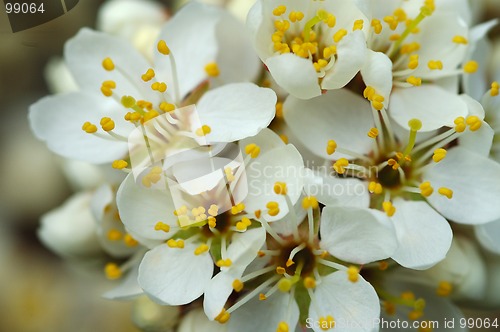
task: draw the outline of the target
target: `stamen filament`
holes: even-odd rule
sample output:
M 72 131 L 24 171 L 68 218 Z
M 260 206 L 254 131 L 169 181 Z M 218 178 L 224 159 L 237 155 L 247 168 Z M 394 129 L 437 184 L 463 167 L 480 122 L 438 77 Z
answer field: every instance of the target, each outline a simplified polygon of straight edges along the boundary
M 264 282 L 244 297 L 243 298 L 228 309 L 225 312 L 230 313 L 236 310 L 249 301 L 254 297 L 259 294 L 267 287 L 274 282 L 281 278 L 281 276 L 277 275 L 275 275 L 269 279 Z

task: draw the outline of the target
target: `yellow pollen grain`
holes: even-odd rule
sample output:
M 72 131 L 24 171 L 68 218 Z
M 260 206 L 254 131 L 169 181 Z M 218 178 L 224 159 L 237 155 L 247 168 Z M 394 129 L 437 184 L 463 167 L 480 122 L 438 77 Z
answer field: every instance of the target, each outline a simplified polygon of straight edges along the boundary
M 282 182 L 276 182 L 274 185 L 273 189 L 276 194 L 279 195 L 286 195 L 287 193 L 287 187 L 286 183 Z
M 380 34 L 382 30 L 382 25 L 380 20 L 376 19 L 372 19 L 371 23 L 371 27 L 372 27 L 375 33 L 376 34 Z
M 364 98 L 368 99 L 370 102 L 375 94 L 375 89 L 373 87 L 369 86 L 368 86 L 364 89 L 363 94 Z
M 230 267 L 232 265 L 232 261 L 229 259 L 221 259 L 216 262 L 216 266 L 221 267 Z
M 114 62 L 113 62 L 111 58 L 107 57 L 102 61 L 102 66 L 105 70 L 110 71 L 114 70 L 115 68 Z
M 153 110 L 150 111 L 146 112 L 142 118 L 142 123 L 145 123 L 150 120 L 160 115 L 159 114 L 157 111 Z
M 395 159 L 391 158 L 387 161 L 387 164 L 392 167 L 393 170 L 397 170 L 400 166 L 400 165 Z
M 343 29 L 339 29 L 333 36 L 333 40 L 335 43 L 339 43 L 347 34 L 347 30 Z
M 448 198 L 448 199 L 452 199 L 453 195 L 453 191 L 451 189 L 444 187 L 442 187 L 438 189 L 438 193 Z
M 412 84 L 414 86 L 420 86 L 422 83 L 422 79 L 414 76 L 409 76 L 406 80 L 406 82 Z
M 288 259 L 285 265 L 287 266 L 285 267 L 289 267 L 295 264 L 295 263 L 292 259 Z
M 141 76 L 142 80 L 146 82 L 151 80 L 151 79 L 155 77 L 155 73 L 153 69 L 151 68 L 149 68 L 146 72 L 146 73 Z
M 333 155 L 331 154 L 335 153 L 337 146 L 337 144 L 335 140 L 329 140 L 327 143 L 326 151 L 328 155 Z
M 367 136 L 374 139 L 378 137 L 379 133 L 379 130 L 377 128 L 373 127 L 372 127 L 367 134 Z
M 107 236 L 108 240 L 113 241 L 117 241 L 122 239 L 123 235 L 120 231 L 115 229 L 112 229 L 108 231 Z
M 438 285 L 436 292 L 437 295 L 440 296 L 444 297 L 448 296 L 452 293 L 453 289 L 453 285 L 450 282 L 446 281 L 441 281 Z
M 160 53 L 164 55 L 168 55 L 170 54 L 170 50 L 165 41 L 164 40 L 160 40 L 157 45 L 157 49 Z
M 499 94 L 499 92 L 500 86 L 498 82 L 494 81 L 491 85 L 490 95 L 493 97 L 498 96 Z
M 452 42 L 459 44 L 464 44 L 465 46 L 468 42 L 468 41 L 464 36 L 457 35 L 452 38 Z
M 353 31 L 360 30 L 362 30 L 364 25 L 364 21 L 360 19 L 361 20 L 358 20 L 354 21 L 353 26 Z
M 446 157 L 447 152 L 446 150 L 442 148 L 439 148 L 435 150 L 432 158 L 434 162 L 438 163 Z
M 223 308 L 222 311 L 213 319 L 216 321 L 220 323 L 220 324 L 224 324 L 228 322 L 230 318 L 230 313 L 226 312 L 225 308 L 224 310 Z
M 443 69 L 443 65 L 441 61 L 439 60 L 430 60 L 428 63 L 428 68 L 432 70 L 441 70 Z
M 384 201 L 382 204 L 382 207 L 385 212 L 386 212 L 387 216 L 391 217 L 395 214 L 396 210 L 397 209 L 393 206 L 392 202 L 388 201 Z
M 323 57 L 324 59 L 328 59 L 329 58 L 337 53 L 337 49 L 336 45 L 330 45 L 332 46 L 325 47 L 323 51 Z
M 122 96 L 121 100 L 121 104 L 125 107 L 127 108 L 131 108 L 136 105 L 136 100 L 131 96 Z
M 401 35 L 399 34 L 393 34 L 389 36 L 389 40 L 392 41 L 396 41 L 400 39 L 401 37 Z
M 476 116 L 472 115 L 473 116 L 468 116 L 465 121 L 468 126 L 469 124 L 469 129 L 472 131 L 476 131 L 480 129 L 482 125 L 482 122 L 480 118 Z
M 383 192 L 383 188 L 381 184 L 373 181 L 369 183 L 368 189 L 370 193 L 375 194 L 380 194 Z
M 277 30 L 282 32 L 286 32 L 290 27 L 290 21 L 286 20 L 278 20 L 274 22 L 274 25 Z
M 459 117 L 455 119 L 454 122 L 456 126 L 455 127 L 455 131 L 459 133 L 464 132 L 466 128 L 465 118 L 463 117 Z
M 277 327 L 276 332 L 289 332 L 289 327 L 287 323 L 283 321 L 279 322 Z
M 232 284 L 233 289 L 237 292 L 238 292 L 242 291 L 244 287 L 244 283 L 240 280 L 239 279 L 235 279 Z
M 279 265 L 276 269 L 276 273 L 281 275 L 285 274 L 286 271 L 285 268 L 284 268 L 280 266 Z
M 159 106 L 160 110 L 162 110 L 164 112 L 170 112 L 175 110 L 176 108 L 174 104 L 169 103 L 165 102 L 161 102 Z
M 285 134 L 280 134 L 279 136 L 284 143 L 286 144 L 290 143 L 289 142 L 288 136 L 284 135 Z
M 302 206 L 304 209 L 308 209 L 311 208 L 315 209 L 319 207 L 319 204 L 316 197 L 314 196 L 306 196 L 302 201 Z
M 208 76 L 212 77 L 216 77 L 219 76 L 220 72 L 218 65 L 215 62 L 211 62 L 206 65 L 204 69 Z
M 124 160 L 114 160 L 112 164 L 112 168 L 117 169 L 121 169 L 119 170 L 126 168 L 128 166 L 128 162 L 127 162 Z
M 283 103 L 281 102 L 277 102 L 275 106 L 275 111 L 276 117 L 281 118 L 283 118 Z
M 108 279 L 113 280 L 119 279 L 122 275 L 122 272 L 118 265 L 114 263 L 107 263 L 105 266 L 104 270 L 105 274 Z
M 407 20 L 407 14 L 402 8 L 398 8 L 394 10 L 393 14 L 396 19 L 400 22 L 403 22 Z
M 316 287 L 316 280 L 314 278 L 310 277 L 305 277 L 303 283 L 305 288 L 307 289 L 311 289 Z
M 411 43 L 402 45 L 400 51 L 401 54 L 409 54 L 419 50 L 421 46 L 420 45 L 418 42 L 413 42 Z
M 209 216 L 208 219 L 208 223 L 209 227 L 214 228 L 216 227 L 216 218 L 212 216 Z
M 421 195 L 425 197 L 429 197 L 433 192 L 434 190 L 429 181 L 426 181 L 422 183 L 419 185 L 420 192 L 421 190 Z
M 409 56 L 408 68 L 411 69 L 416 69 L 418 67 L 419 61 L 419 56 L 416 54 Z
M 379 270 L 383 271 L 387 270 L 387 269 L 389 266 L 388 262 L 386 261 L 380 261 L 379 264 Z
M 394 31 L 397 27 L 399 23 L 397 19 L 393 16 L 385 16 L 383 19 L 384 22 L 388 24 L 390 29 Z
M 340 158 L 340 159 L 336 161 L 333 165 L 333 169 L 339 174 L 344 174 L 345 172 L 345 166 L 346 168 L 349 164 L 349 161 L 345 158 Z
M 211 128 L 207 125 L 202 125 L 202 127 L 198 128 L 196 131 L 196 135 L 201 137 L 202 136 L 208 135 L 211 131 Z
M 253 143 L 252 143 L 245 146 L 245 153 L 251 156 L 251 158 L 256 158 L 260 153 L 260 147 L 257 145 Z
M 410 312 L 409 311 L 408 318 L 413 321 L 417 320 L 423 316 L 423 312 L 419 310 L 414 310 Z
M 300 21 L 304 18 L 304 13 L 300 11 L 291 11 L 289 15 L 289 20 L 293 23 Z
M 293 285 L 292 281 L 286 278 L 283 278 L 279 280 L 277 284 L 279 290 L 284 293 L 289 292 L 291 288 Z
M 264 295 L 266 294 L 260 293 L 259 296 L 259 300 L 262 301 L 266 300 L 268 298 Z
M 155 224 L 154 229 L 157 231 L 169 232 L 170 230 L 170 226 L 160 221 Z
M 138 245 L 139 244 L 137 240 L 132 237 L 133 236 L 129 234 L 125 234 L 124 239 L 123 237 L 124 242 L 127 247 L 134 247 Z
M 327 317 L 320 317 L 318 321 L 318 322 L 320 329 L 326 331 L 335 327 L 335 322 L 334 318 L 330 315 L 325 316 Z
M 113 93 L 111 88 L 105 86 L 101 86 L 100 91 L 101 89 L 102 94 L 107 97 L 113 96 L 112 95 Z
M 268 210 L 268 214 L 271 216 L 275 216 L 279 214 L 280 211 L 278 203 L 273 201 L 271 201 L 267 203 L 266 206 Z
M 103 117 L 100 122 L 100 124 L 103 130 L 106 131 L 110 131 L 114 129 L 115 127 L 115 123 L 111 118 L 107 117 Z
M 151 89 L 157 91 L 161 92 L 165 92 L 167 90 L 167 86 L 166 83 L 162 82 L 155 82 L 151 84 Z
M 97 127 L 93 124 L 89 122 L 85 122 L 82 126 L 82 130 L 83 130 L 87 133 L 95 133 L 97 131 Z
M 273 11 L 273 15 L 275 16 L 279 16 L 283 15 L 286 11 L 286 6 L 282 5 L 280 5 L 276 7 Z
M 347 270 L 348 280 L 354 283 L 355 282 L 357 282 L 359 278 L 359 270 L 358 268 L 354 266 L 350 266 Z
M 468 61 L 463 67 L 463 71 L 464 69 L 465 73 L 471 74 L 476 72 L 478 70 L 479 66 L 479 65 L 476 61 L 472 60 L 470 61 Z

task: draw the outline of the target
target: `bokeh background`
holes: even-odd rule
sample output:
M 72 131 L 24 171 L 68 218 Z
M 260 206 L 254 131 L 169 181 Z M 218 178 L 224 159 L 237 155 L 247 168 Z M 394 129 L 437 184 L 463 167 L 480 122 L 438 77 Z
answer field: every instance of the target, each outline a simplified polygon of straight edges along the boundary
M 101 298 L 102 293 L 112 288 L 114 284 L 106 279 L 102 272 L 102 262 L 87 261 L 83 262 L 73 262 L 61 259 L 43 246 L 36 236 L 40 216 L 63 203 L 72 193 L 74 189 L 63 173 L 60 159 L 48 151 L 43 143 L 37 141 L 30 132 L 27 115 L 29 105 L 50 92 L 45 79 L 46 65 L 52 57 L 62 55 L 64 42 L 72 36 L 82 27 L 95 27 L 98 9 L 104 1 L 96 0 L 82 0 L 75 8 L 59 18 L 37 27 L 15 33 L 11 31 L 8 18 L 2 6 L 0 13 L 0 194 L 0 331 L 55 331 L 122 331 L 139 331 L 131 317 L 135 302 L 113 302 Z M 490 4 L 476 14 L 480 21 L 500 16 L 500 0 L 472 0 L 472 2 L 481 1 Z M 497 312 L 467 312 L 471 315 L 485 317 L 500 317 Z M 499 40 L 500 31 L 497 27 L 489 37 Z M 159 1 L 165 8 L 174 6 L 170 0 Z M 500 61 L 500 48 L 498 45 L 496 55 L 492 61 Z

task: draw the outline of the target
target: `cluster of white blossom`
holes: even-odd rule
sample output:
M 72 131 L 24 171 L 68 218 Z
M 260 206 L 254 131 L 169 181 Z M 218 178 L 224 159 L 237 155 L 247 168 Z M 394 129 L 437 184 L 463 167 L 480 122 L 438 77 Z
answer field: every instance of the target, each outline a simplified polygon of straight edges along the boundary
M 95 184 L 43 218 L 39 235 L 46 245 L 65 257 L 106 254 L 105 276 L 122 281 L 104 296 L 113 299 L 128 299 L 144 294 L 160 305 L 182 307 L 178 331 L 374 331 L 385 328 L 380 319 L 419 321 L 422 331 L 426 321 L 463 316 L 451 300 L 498 305 L 500 300 L 488 291 L 500 287 L 478 250 L 481 246 L 493 256 L 500 254 L 500 83 L 487 81 L 488 31 L 498 22 L 492 21 L 473 26 L 469 0 L 256 0 L 243 24 L 224 8 L 192 1 L 168 18 L 161 9 L 153 3 L 128 0 L 109 3 L 102 13 L 101 32 L 85 28 L 65 44 L 64 60 L 76 87 L 67 92 L 48 96 L 31 106 L 29 117 L 34 134 L 54 152 L 66 158 L 101 165 L 83 180 Z M 77 167 L 72 176 L 81 178 L 86 171 Z

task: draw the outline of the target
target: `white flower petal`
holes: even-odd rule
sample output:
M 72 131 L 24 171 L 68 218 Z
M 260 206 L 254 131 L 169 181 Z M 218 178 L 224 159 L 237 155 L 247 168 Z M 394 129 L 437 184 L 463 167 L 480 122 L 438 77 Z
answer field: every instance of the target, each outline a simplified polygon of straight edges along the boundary
M 286 145 L 280 137 L 269 128 L 263 128 L 257 135 L 243 139 L 239 143 L 240 147 L 244 152 L 245 147 L 249 144 L 255 144 L 260 147 L 260 154 L 263 155 L 275 148 L 280 148 L 286 146 Z
M 177 219 L 173 213 L 175 209 L 170 192 L 167 190 L 161 190 L 145 187 L 135 181 L 133 172 L 127 176 L 120 187 L 117 194 L 117 203 L 121 219 L 127 229 L 133 236 L 137 235 L 146 239 L 163 240 L 170 238 L 177 228 Z M 155 225 L 160 221 L 170 226 L 170 232 L 159 231 L 155 230 Z
M 228 323 L 228 330 L 242 332 L 267 331 L 275 331 L 279 323 L 283 321 L 287 323 L 290 329 L 293 330 L 297 323 L 299 318 L 299 309 L 294 299 L 287 293 L 283 293 L 278 291 L 271 296 L 265 301 L 261 301 L 256 297 L 231 314 L 231 318 Z
M 309 308 L 309 316 L 314 324 L 313 330 L 316 332 L 323 332 L 319 325 L 320 317 L 325 317 L 330 314 L 338 324 L 335 328 L 335 331 L 346 332 L 352 332 L 355 325 L 355 331 L 372 331 L 373 327 L 373 322 L 379 317 L 380 307 L 378 296 L 372 286 L 360 276 L 357 282 L 352 282 L 348 280 L 347 273 L 343 271 L 339 271 L 331 274 L 321 279 L 314 292 L 316 299 L 318 308 L 312 304 Z M 321 309 L 321 313 L 316 311 Z
M 323 79 L 321 87 L 328 90 L 342 88 L 361 70 L 366 60 L 366 54 L 367 50 L 365 37 L 363 31 L 355 31 L 350 33 L 349 33 L 341 40 L 337 46 L 337 60 L 331 70 L 329 70 Z
M 65 44 L 64 56 L 67 64 L 75 80 L 82 89 L 91 92 L 101 94 L 100 89 L 103 81 L 112 80 L 116 82 L 116 89 L 112 91 L 120 96 L 129 95 L 139 99 L 145 99 L 155 104 L 160 100 L 158 94 L 151 90 L 150 86 L 142 81 L 141 76 L 150 66 L 143 56 L 126 40 L 103 33 L 94 31 L 87 28 L 82 28 L 79 33 Z M 120 68 L 112 71 L 106 71 L 102 66 L 102 61 L 107 57 L 111 58 L 117 68 Z M 94 105 L 95 109 L 100 105 Z
M 227 258 L 231 259 L 233 264 L 228 269 L 236 271 L 241 275 L 249 264 L 256 258 L 258 250 L 263 246 L 266 238 L 266 230 L 262 227 L 251 229 L 241 233 L 234 234 L 230 244 L 227 249 Z
M 210 320 L 214 320 L 220 313 L 224 307 L 226 302 L 233 291 L 233 281 L 241 278 L 242 271 L 232 271 L 230 272 L 221 272 L 216 275 L 209 283 L 205 290 L 203 302 L 203 306 L 205 313 Z
M 208 319 L 201 308 L 191 310 L 183 317 L 178 328 L 177 332 L 227 332 L 227 325 L 212 321 Z
M 118 286 L 107 292 L 103 294 L 104 298 L 112 300 L 129 300 L 134 298 L 144 293 L 137 280 L 138 276 L 138 269 L 140 260 L 131 270 Z
M 399 247 L 392 258 L 404 267 L 421 270 L 426 269 L 444 259 L 451 245 L 453 235 L 450 226 L 446 220 L 426 203 L 421 201 L 407 201 L 400 199 L 396 199 L 393 204 L 397 211 L 392 218 L 399 242 Z
M 211 132 L 207 135 L 207 139 L 211 142 L 230 142 L 256 135 L 262 129 L 268 126 L 275 114 L 276 95 L 271 89 L 265 88 L 261 88 L 254 84 L 250 83 L 234 83 L 210 91 L 203 95 L 197 105 L 200 120 L 203 125 L 207 125 L 211 128 Z
M 246 176 L 248 180 L 248 194 L 244 201 L 247 211 L 251 211 L 262 210 L 263 215 L 268 220 L 278 220 L 284 217 L 288 213 L 288 209 L 284 195 L 277 195 L 274 191 L 274 186 L 276 182 L 282 182 L 286 183 L 287 189 L 287 193 L 293 205 L 298 200 L 301 194 L 303 186 L 303 180 L 301 176 L 303 168 L 303 161 L 301 156 L 294 146 L 288 145 L 284 147 L 274 149 L 264 155 L 252 160 L 246 168 Z M 280 212 L 275 216 L 268 215 L 266 211 L 268 202 L 278 202 Z
M 500 255 L 500 219 L 489 223 L 478 225 L 474 227 L 476 236 L 481 245 L 492 252 Z
M 389 101 L 389 96 L 392 89 L 392 61 L 383 53 L 370 50 L 367 53 L 367 60 L 361 70 L 361 74 L 366 85 L 374 88 L 378 94 L 383 96 L 385 100 Z
M 156 302 L 167 305 L 181 305 L 189 303 L 193 301 L 202 295 L 212 276 L 213 270 L 213 262 L 209 253 L 205 253 L 198 255 L 193 254 L 196 248 L 196 244 L 186 244 L 183 249 L 175 248 L 171 248 L 166 245 L 160 245 L 146 253 L 140 265 L 138 279 L 139 283 L 146 293 Z
M 500 164 L 461 147 L 456 147 L 448 151 L 446 158 L 429 169 L 424 173 L 423 178 L 431 183 L 434 188 L 446 187 L 454 191 L 451 199 L 436 193 L 428 197 L 428 202 L 439 212 L 447 218 L 458 223 L 471 224 L 481 224 L 500 219 L 500 206 L 496 200 L 500 195 Z
M 340 207 L 342 206 L 330 207 L 328 206 L 323 209 L 322 213 L 320 229 L 321 239 L 321 247 L 327 250 L 334 256 L 343 260 L 359 264 L 364 264 L 390 257 L 396 250 L 398 245 L 394 228 L 390 221 L 384 213 L 373 209 L 363 209 L 351 207 Z
M 369 103 L 361 97 L 345 89 L 328 92 L 324 95 L 307 101 L 303 101 L 289 96 L 283 105 L 285 121 L 299 140 L 309 149 L 319 156 L 328 159 L 336 159 L 344 157 L 349 159 L 353 158 L 338 152 L 331 156 L 327 154 L 326 147 L 329 140 L 335 140 L 339 148 L 348 149 L 360 154 L 368 153 L 371 149 L 373 142 L 366 134 L 374 124 Z
M 271 74 L 278 85 L 297 98 L 304 99 L 308 99 L 319 96 L 322 92 L 318 83 L 318 76 L 310 60 L 299 57 L 293 54 L 288 53 L 271 57 L 265 60 L 265 63 Z
M 32 130 L 37 137 L 46 142 L 50 150 L 67 158 L 87 161 L 93 163 L 104 163 L 123 158 L 127 151 L 127 142 L 108 140 L 89 134 L 82 130 L 82 125 L 88 121 L 98 126 L 101 118 L 105 116 L 111 117 L 117 124 L 117 129 L 123 117 L 123 112 L 114 101 L 97 95 L 82 93 L 71 93 L 67 94 L 46 97 L 33 104 L 30 108 L 29 118 Z
M 392 119 L 404 128 L 408 128 L 408 121 L 415 118 L 420 120 L 422 123 L 421 131 L 424 132 L 438 129 L 444 126 L 454 127 L 454 120 L 458 117 L 467 115 L 467 106 L 460 97 L 434 85 L 428 84 L 422 86 L 407 88 L 395 88 L 391 94 L 389 111 Z

